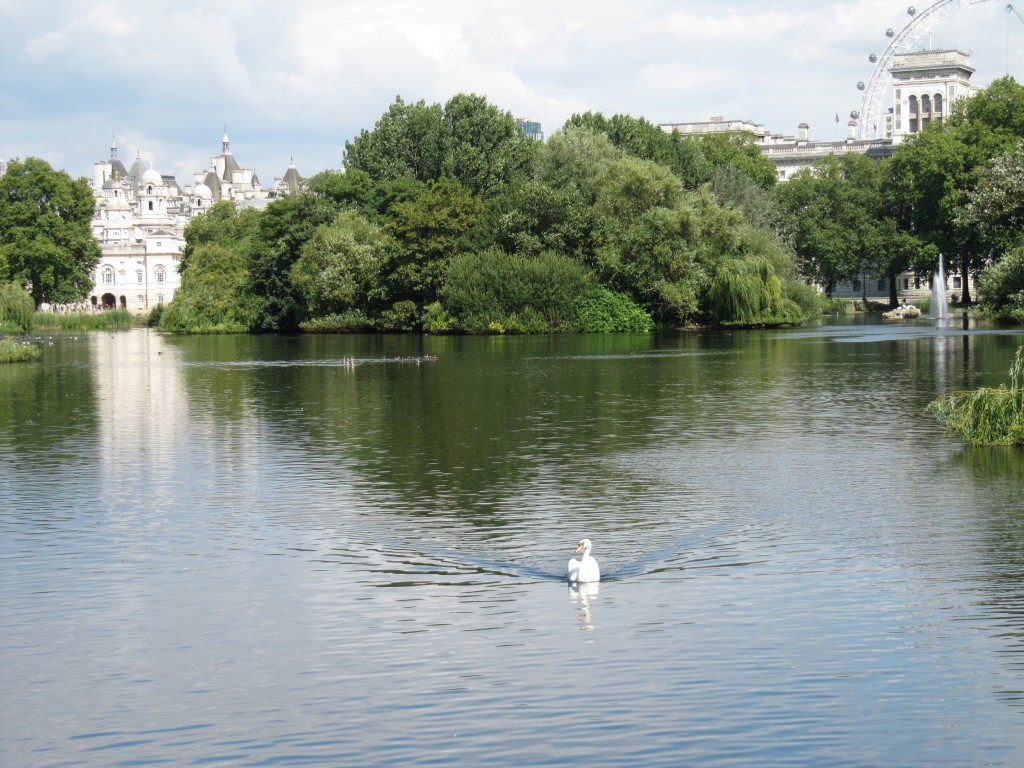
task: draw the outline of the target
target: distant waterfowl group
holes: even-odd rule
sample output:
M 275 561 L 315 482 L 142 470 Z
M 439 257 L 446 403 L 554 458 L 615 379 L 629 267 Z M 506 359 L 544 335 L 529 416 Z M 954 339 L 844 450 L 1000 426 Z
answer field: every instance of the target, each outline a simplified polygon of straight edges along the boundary
M 360 359 L 353 357 L 346 357 L 341 359 L 338 363 L 340 367 L 353 368 L 362 363 L 371 362 L 415 364 L 419 364 L 425 362 L 433 362 L 437 360 L 436 355 L 425 355 L 412 357 L 398 356 L 391 358 L 383 357 L 378 360 L 371 358 Z

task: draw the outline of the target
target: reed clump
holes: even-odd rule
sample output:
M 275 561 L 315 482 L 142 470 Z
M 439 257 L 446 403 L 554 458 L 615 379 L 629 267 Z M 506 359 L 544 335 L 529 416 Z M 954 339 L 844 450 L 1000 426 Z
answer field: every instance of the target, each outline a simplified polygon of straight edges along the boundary
M 122 330 L 132 328 L 133 320 L 131 313 L 124 309 L 115 309 L 95 312 L 86 311 L 74 312 L 35 312 L 32 326 L 37 330 L 78 331 L 99 330 Z
M 958 434 L 973 445 L 1024 445 L 1024 346 L 1020 346 L 1010 369 L 1010 387 L 986 388 L 970 391 L 950 393 L 931 402 L 928 408 L 949 430 Z

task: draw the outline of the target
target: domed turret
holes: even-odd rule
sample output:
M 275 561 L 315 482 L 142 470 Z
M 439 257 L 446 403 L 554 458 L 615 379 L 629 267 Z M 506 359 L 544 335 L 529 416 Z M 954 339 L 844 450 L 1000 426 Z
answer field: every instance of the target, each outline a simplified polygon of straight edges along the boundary
M 163 186 L 163 180 L 161 174 L 154 169 L 151 164 L 149 169 L 142 175 L 142 185 Z

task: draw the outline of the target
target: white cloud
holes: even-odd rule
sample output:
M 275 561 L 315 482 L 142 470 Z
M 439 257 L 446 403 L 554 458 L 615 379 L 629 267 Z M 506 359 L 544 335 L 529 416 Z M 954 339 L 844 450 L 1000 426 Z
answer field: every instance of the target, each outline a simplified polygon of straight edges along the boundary
M 860 106 L 855 82 L 870 77 L 869 53 L 883 53 L 886 27 L 901 28 L 909 19 L 896 0 L 853 0 L 842 3 L 796 0 L 775 7 L 751 0 L 689 0 L 685 5 L 667 0 L 524 2 L 378 0 L 372 4 L 323 0 L 223 0 L 215 4 L 191 0 L 159 5 L 126 0 L 51 0 L 1 0 L 0 49 L 15 52 L 0 70 L 0 156 L 39 154 L 77 174 L 90 173 L 92 162 L 104 157 L 112 129 L 163 171 L 190 175 L 219 151 L 220 133 L 227 122 L 237 158 L 268 178 L 283 172 L 291 155 L 304 174 L 339 165 L 343 143 L 374 123 L 398 94 L 408 101 L 443 102 L 459 91 L 479 92 L 501 108 L 542 122 L 549 136 L 575 111 L 626 112 L 653 120 L 702 120 L 713 114 L 760 121 L 773 130 L 790 132 L 803 120 L 830 137 L 835 115 Z M 981 84 L 1010 70 L 1020 78 L 1024 61 L 1024 27 L 994 1 L 935 27 L 935 41 L 974 50 Z

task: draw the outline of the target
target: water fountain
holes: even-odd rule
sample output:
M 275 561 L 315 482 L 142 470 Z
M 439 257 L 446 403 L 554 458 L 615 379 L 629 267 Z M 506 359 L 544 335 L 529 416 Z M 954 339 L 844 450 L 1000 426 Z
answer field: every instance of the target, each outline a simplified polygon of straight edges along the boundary
M 946 283 L 942 254 L 940 252 L 937 272 L 933 274 L 931 293 L 930 312 L 931 319 L 943 320 L 947 318 L 948 310 L 946 297 L 945 293 Z

